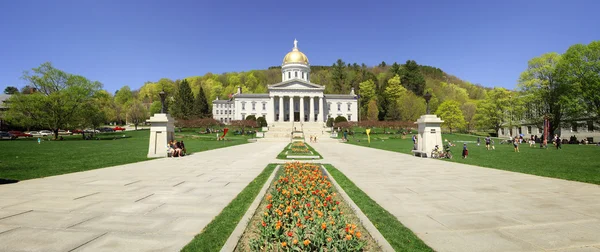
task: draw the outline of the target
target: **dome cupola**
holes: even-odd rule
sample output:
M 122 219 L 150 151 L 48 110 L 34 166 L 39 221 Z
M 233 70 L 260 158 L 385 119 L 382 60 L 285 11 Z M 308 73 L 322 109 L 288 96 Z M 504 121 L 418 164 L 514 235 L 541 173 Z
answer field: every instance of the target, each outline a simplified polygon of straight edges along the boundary
M 285 81 L 293 79 L 300 79 L 309 82 L 309 77 L 310 69 L 309 62 L 307 56 L 298 49 L 297 45 L 298 41 L 294 39 L 294 46 L 291 52 L 287 53 L 283 59 L 282 68 L 282 81 Z

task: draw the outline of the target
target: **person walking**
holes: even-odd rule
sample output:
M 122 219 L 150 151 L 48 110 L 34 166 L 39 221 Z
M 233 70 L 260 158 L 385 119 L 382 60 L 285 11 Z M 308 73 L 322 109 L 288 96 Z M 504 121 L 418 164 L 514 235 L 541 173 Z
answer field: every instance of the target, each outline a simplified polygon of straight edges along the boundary
M 39 136 L 37 140 L 38 144 L 41 144 L 41 139 Z
M 560 136 L 557 135 L 556 138 L 556 147 L 557 151 L 558 149 L 562 149 L 562 145 Z
M 515 152 L 520 152 L 519 149 L 519 145 L 518 141 L 513 141 L 514 151 Z
M 487 151 L 488 150 L 490 149 L 490 145 L 491 139 L 489 135 L 485 138 L 485 143 Z
M 468 157 L 468 153 L 467 144 L 465 143 L 463 144 L 463 148 L 462 155 L 463 159 L 466 159 Z
M 481 143 L 480 138 L 480 137 L 477 137 L 477 146 L 480 146 L 480 141 Z

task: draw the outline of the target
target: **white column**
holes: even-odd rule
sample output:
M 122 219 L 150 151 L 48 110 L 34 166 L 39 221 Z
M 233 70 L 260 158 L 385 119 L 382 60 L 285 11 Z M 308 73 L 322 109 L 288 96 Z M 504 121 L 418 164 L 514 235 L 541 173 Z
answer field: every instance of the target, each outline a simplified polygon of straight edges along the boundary
M 304 122 L 304 97 L 302 96 L 301 95 L 299 103 L 300 112 L 299 114 L 301 123 L 302 122 Z
M 324 122 L 324 115 L 325 115 L 323 107 L 323 103 L 324 97 L 319 97 L 319 113 L 318 122 Z
M 282 122 L 283 122 L 284 116 L 284 98 L 283 96 L 279 96 L 279 120 L 277 121 Z
M 309 100 L 310 100 L 309 109 L 310 109 L 309 114 L 309 120 L 307 121 L 312 122 L 314 122 L 314 97 L 311 96 Z
M 273 123 L 275 120 L 275 111 L 274 96 L 270 96 L 270 102 L 268 106 L 267 107 L 268 109 L 267 114 L 267 118 L 266 118 L 268 123 Z
M 294 103 L 293 103 L 294 101 L 293 96 L 289 96 L 289 122 L 293 122 L 294 120 Z

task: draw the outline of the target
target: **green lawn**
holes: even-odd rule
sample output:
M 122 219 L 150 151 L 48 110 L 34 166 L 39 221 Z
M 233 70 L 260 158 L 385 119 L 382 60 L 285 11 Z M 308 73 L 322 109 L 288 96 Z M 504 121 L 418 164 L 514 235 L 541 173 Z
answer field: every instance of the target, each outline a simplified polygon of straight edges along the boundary
M 481 146 L 476 145 L 476 136 L 457 134 L 443 134 L 442 138 L 453 142 L 457 146 L 450 148 L 455 158 L 448 161 L 468 164 L 523 173 L 583 182 L 596 184 L 600 184 L 600 147 L 592 145 L 562 145 L 562 149 L 558 151 L 554 148 L 540 149 L 539 145 L 530 148 L 528 144 L 520 144 L 520 152 L 515 154 L 512 144 L 499 144 L 501 140 L 495 139 L 495 150 L 485 150 L 484 137 L 481 137 Z M 407 135 L 405 139 L 401 139 L 400 134 L 371 134 L 371 143 L 369 147 L 410 154 L 413 146 L 411 135 Z M 353 136 L 349 136 L 349 144 L 369 146 L 366 135 L 361 132 Z M 467 159 L 461 159 L 463 141 L 467 141 L 469 155 Z
M 336 181 L 373 224 L 396 251 L 433 251 L 409 229 L 400 223 L 397 218 L 384 209 L 367 195 L 342 173 L 330 164 L 324 164 L 326 168 Z
M 220 251 L 223 246 L 253 201 L 257 196 L 266 181 L 278 164 L 269 164 L 261 173 L 258 177 L 257 177 L 225 207 L 221 213 L 217 216 L 188 244 L 181 251 L 203 251 L 207 252 L 212 251 Z
M 76 172 L 148 160 L 147 156 L 149 140 L 149 130 L 144 130 L 113 133 L 104 133 L 96 135 L 104 140 L 82 140 L 81 135 L 65 136 L 63 141 L 43 141 L 38 145 L 37 138 L 29 139 L 5 140 L 0 141 L 0 180 L 23 180 Z M 201 135 L 188 131 L 176 134 L 176 139 L 184 140 L 188 153 L 197 152 L 240 144 L 247 143 L 248 136 L 229 136 L 227 141 L 215 141 L 215 136 Z M 121 138 L 124 134 L 128 138 Z

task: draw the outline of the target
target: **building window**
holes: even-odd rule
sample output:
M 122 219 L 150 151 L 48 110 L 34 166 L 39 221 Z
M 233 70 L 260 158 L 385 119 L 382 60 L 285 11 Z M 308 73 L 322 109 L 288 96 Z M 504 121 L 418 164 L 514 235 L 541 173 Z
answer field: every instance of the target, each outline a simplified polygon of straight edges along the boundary
M 288 72 L 288 79 L 291 78 L 291 72 Z
M 531 134 L 532 132 L 532 127 L 531 126 L 527 126 L 527 134 Z
M 503 128 L 501 128 L 501 135 L 505 135 L 505 129 Z
M 266 110 L 266 103 L 262 103 L 262 110 Z
M 593 132 L 594 130 L 594 122 L 592 121 L 587 121 L 587 125 L 588 131 Z
M 576 122 L 573 122 L 572 125 L 572 129 L 571 127 L 572 132 L 577 132 L 578 130 L 578 126 Z
M 243 102 L 242 105 L 242 110 L 245 110 L 245 102 Z
M 351 121 L 352 120 L 351 117 L 353 115 L 349 114 L 346 116 L 348 117 L 348 121 Z
M 242 117 L 241 120 L 245 120 L 246 118 L 246 114 L 244 113 L 242 113 L 241 116 Z
M 302 73 L 302 77 L 304 80 L 305 76 L 305 73 L 303 71 Z
M 543 133 L 543 129 L 542 128 L 538 128 L 538 134 L 539 134 Z
M 309 80 L 309 75 L 310 74 L 306 73 L 306 79 Z
M 519 135 L 522 134 L 522 127 L 518 127 L 518 133 Z
M 252 105 L 252 109 L 254 112 L 255 108 L 255 102 L 253 102 Z
M 298 75 L 298 72 L 296 70 L 295 72 L 295 76 L 297 79 Z
M 337 106 L 337 110 L 340 111 L 341 111 L 341 103 L 338 103 Z
M 351 111 L 351 103 L 346 104 L 348 105 L 348 111 Z

